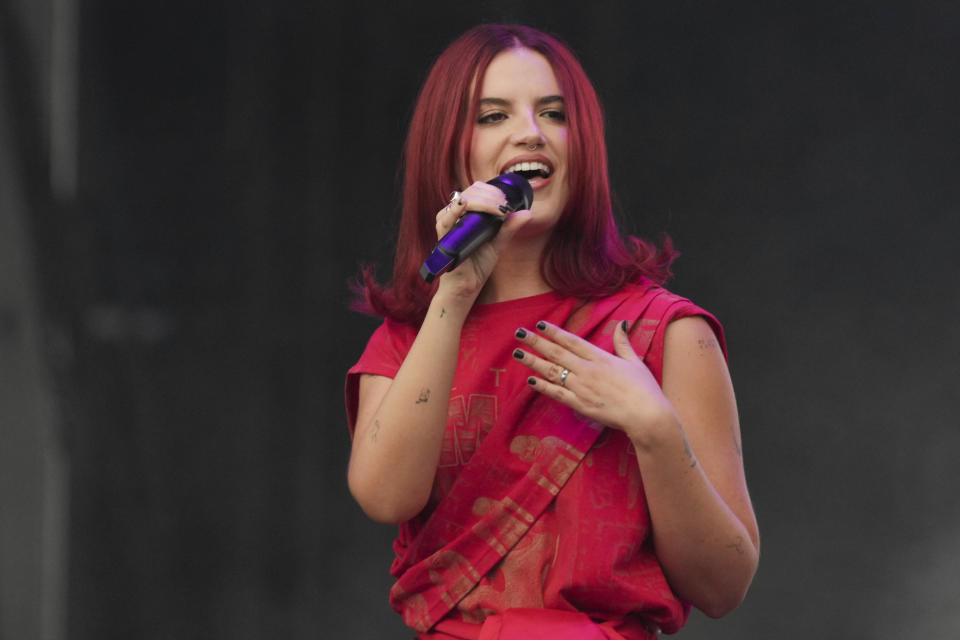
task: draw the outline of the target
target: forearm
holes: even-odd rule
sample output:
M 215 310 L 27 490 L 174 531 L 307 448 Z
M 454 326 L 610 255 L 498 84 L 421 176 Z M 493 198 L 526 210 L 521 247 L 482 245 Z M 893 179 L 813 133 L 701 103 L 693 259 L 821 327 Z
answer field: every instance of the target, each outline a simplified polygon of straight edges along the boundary
M 654 442 L 634 443 L 653 526 L 653 538 L 657 556 L 674 591 L 710 616 L 719 617 L 735 608 L 742 600 L 752 580 L 758 561 L 758 543 L 756 536 L 717 492 L 688 443 L 679 421 L 670 421 L 663 426 Z
M 384 522 L 398 522 L 411 518 L 425 506 L 430 494 L 442 445 L 451 388 L 456 367 L 460 333 L 469 305 L 438 292 L 432 301 L 423 324 L 402 365 L 377 406 L 371 406 L 358 417 L 348 473 L 348 483 L 353 496 L 371 518 Z

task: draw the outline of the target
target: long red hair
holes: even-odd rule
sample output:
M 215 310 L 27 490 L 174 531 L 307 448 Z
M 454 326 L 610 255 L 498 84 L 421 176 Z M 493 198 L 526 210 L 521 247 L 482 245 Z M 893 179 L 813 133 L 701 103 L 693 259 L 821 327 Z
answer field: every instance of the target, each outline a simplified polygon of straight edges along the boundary
M 677 254 L 666 236 L 661 249 L 636 237 L 623 238 L 616 226 L 612 211 L 602 109 L 593 86 L 570 49 L 553 36 L 527 26 L 486 24 L 475 27 L 456 39 L 436 60 L 421 90 L 409 128 L 404 153 L 403 203 L 391 283 L 379 285 L 372 266 L 362 268 L 355 308 L 406 323 L 420 324 L 438 284 L 427 284 L 419 275 L 419 268 L 436 243 L 435 216 L 453 189 L 466 186 L 458 184 L 457 167 L 469 167 L 470 142 L 484 73 L 492 59 L 504 50 L 526 47 L 543 55 L 550 63 L 565 101 L 568 131 L 569 199 L 548 243 L 540 267 L 545 280 L 560 294 L 587 299 L 601 298 L 645 277 L 662 284 L 671 275 L 670 266 Z

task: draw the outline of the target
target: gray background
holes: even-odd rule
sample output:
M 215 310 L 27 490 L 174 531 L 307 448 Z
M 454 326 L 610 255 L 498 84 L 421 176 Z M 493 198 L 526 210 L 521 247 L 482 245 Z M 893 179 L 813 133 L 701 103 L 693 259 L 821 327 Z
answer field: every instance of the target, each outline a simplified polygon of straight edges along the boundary
M 385 3 L 5 0 L 0 23 L 0 638 L 410 638 L 386 602 L 392 529 L 367 521 L 345 490 L 348 437 L 342 403 L 343 377 L 378 321 L 347 312 L 347 283 L 361 260 L 389 266 L 397 214 L 399 151 L 417 89 L 431 61 L 454 36 L 479 21 L 522 21 L 559 33 L 577 51 L 605 103 L 617 212 L 627 230 L 651 236 L 666 230 L 682 252 L 671 287 L 717 313 L 727 330 L 742 422 L 746 468 L 762 535 L 762 563 L 745 604 L 720 622 L 695 613 L 682 638 L 955 638 L 960 632 L 960 511 L 958 503 L 958 284 L 960 5 L 952 2 L 802 2 Z

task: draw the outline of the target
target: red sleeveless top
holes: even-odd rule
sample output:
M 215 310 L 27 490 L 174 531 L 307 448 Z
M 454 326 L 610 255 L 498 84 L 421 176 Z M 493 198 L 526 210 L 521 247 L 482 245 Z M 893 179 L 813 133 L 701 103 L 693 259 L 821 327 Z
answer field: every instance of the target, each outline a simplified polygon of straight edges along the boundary
M 397 579 L 389 597 L 392 605 L 422 638 L 507 638 L 488 632 L 513 625 L 519 638 L 545 626 L 544 615 L 569 620 L 572 637 L 587 637 L 574 620 L 593 628 L 597 638 L 654 639 L 656 629 L 673 634 L 686 623 L 690 607 L 672 593 L 652 548 L 651 525 L 636 457 L 629 439 L 623 433 L 589 421 L 567 407 L 535 392 L 525 383 L 530 371 L 511 357 L 516 327 L 533 328 L 539 320 L 549 321 L 611 352 L 614 326 L 628 320 L 632 345 L 661 383 L 665 329 L 671 320 L 692 315 L 704 316 L 724 346 L 722 330 L 716 319 L 704 310 L 656 285 L 647 283 L 630 286 L 603 300 L 588 302 L 551 293 L 506 302 L 474 306 L 463 327 L 445 437 L 431 501 L 417 517 L 400 525 L 391 572 Z M 414 340 L 418 328 L 387 321 L 373 334 L 359 362 L 348 373 L 346 385 L 347 412 L 351 430 L 355 424 L 359 378 L 363 373 L 394 377 Z

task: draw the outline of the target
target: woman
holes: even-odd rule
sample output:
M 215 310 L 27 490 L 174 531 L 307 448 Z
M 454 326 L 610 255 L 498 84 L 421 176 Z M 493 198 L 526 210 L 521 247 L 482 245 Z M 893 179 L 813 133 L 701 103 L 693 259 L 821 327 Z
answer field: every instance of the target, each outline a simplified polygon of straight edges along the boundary
M 758 533 L 744 478 L 737 413 L 720 325 L 709 313 L 661 288 L 674 254 L 669 244 L 659 250 L 637 239 L 623 240 L 612 219 L 600 105 L 575 56 L 554 38 L 525 26 L 482 25 L 464 34 L 438 58 L 419 96 L 406 144 L 403 212 L 391 285 L 379 286 L 369 269 L 363 274 L 366 305 L 386 318 L 347 377 L 347 408 L 354 436 L 347 480 L 355 499 L 373 520 L 399 524 L 391 603 L 421 638 L 653 638 L 658 630 L 675 633 L 686 621 L 690 603 L 716 618 L 740 604 L 758 564 Z M 460 265 L 427 285 L 417 272 L 436 241 L 469 209 L 505 217 L 501 231 Z M 531 209 L 504 214 L 505 195 L 486 181 L 509 170 L 527 175 L 535 194 Z

